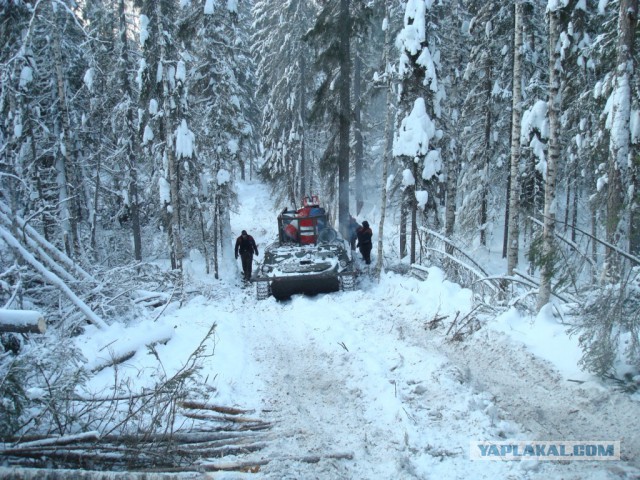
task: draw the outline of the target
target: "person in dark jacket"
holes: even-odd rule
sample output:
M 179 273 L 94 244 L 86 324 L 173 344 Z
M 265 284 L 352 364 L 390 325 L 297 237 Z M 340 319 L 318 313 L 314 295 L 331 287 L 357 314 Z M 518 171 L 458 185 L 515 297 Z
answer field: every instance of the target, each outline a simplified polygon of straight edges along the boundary
M 253 255 L 259 256 L 258 250 L 254 238 L 248 234 L 246 230 L 242 230 L 241 234 L 237 239 L 235 245 L 235 258 L 241 257 L 244 280 L 248 281 L 251 280 Z
M 358 247 L 366 264 L 370 264 L 371 260 L 370 256 L 372 248 L 372 231 L 367 221 L 363 221 L 362 226 L 358 228 L 357 233 Z

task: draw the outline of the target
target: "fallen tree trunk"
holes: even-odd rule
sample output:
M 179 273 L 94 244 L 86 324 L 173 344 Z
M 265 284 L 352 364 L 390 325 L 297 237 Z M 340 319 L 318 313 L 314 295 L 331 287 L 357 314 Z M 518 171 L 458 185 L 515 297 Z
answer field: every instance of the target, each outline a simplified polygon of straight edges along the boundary
M 140 448 L 149 445 L 157 446 L 171 443 L 183 447 L 187 445 L 195 446 L 206 444 L 213 446 L 242 444 L 248 442 L 255 443 L 258 437 L 263 438 L 264 432 L 226 431 L 181 432 L 168 434 L 158 433 L 134 435 L 130 434 L 118 435 L 107 435 L 101 436 L 98 432 L 94 431 L 79 434 L 53 437 L 49 436 L 32 439 L 21 442 L 19 438 L 6 439 L 5 445 L 13 443 L 11 447 L 0 449 L 0 454 L 5 455 L 17 451 L 33 450 L 64 446 L 68 446 L 74 444 L 82 446 L 83 442 L 91 442 L 97 448 L 101 445 L 135 445 Z
M 27 310 L 16 310 L 0 309 L 0 332 L 25 333 L 44 333 L 46 330 L 46 321 L 40 312 Z
M 47 251 L 23 230 L 21 236 L 18 236 L 34 254 L 38 258 L 53 272 L 54 272 L 66 282 L 74 283 L 79 282 L 77 278 L 64 268 L 56 261 L 52 257 Z M 11 231 L 12 224 L 10 218 L 0 212 L 0 220 L 4 222 L 7 227 Z
M 0 237 L 42 276 L 48 282 L 55 286 L 78 308 L 84 313 L 87 319 L 96 326 L 101 329 L 107 329 L 108 325 L 79 298 L 66 284 L 63 280 L 54 273 L 49 270 L 21 245 L 20 243 L 9 231 L 0 226 Z
M 257 419 L 254 424 L 240 423 L 236 424 L 215 420 L 195 430 L 189 429 L 174 432 L 160 431 L 132 434 L 111 434 L 94 431 L 70 435 L 41 437 L 37 436 L 6 439 L 0 450 L 0 459 L 4 465 L 22 465 L 27 468 L 0 469 L 0 478 L 13 478 L 22 480 L 29 478 L 56 480 L 71 478 L 94 480 L 173 478 L 170 474 L 200 474 L 208 472 L 231 470 L 256 473 L 266 461 L 243 461 L 242 457 L 263 450 L 274 437 L 263 430 L 270 428 L 269 423 Z M 250 411 L 209 404 L 203 401 L 191 400 L 190 405 L 213 407 L 217 410 L 240 413 Z M 324 458 L 349 458 L 341 455 L 333 456 L 291 457 L 293 461 L 314 463 Z M 101 470 L 104 476 L 87 470 Z M 57 477 L 50 472 L 65 472 Z M 240 424 L 248 430 L 237 429 Z M 223 458 L 229 458 L 229 463 L 225 463 Z M 222 463 L 213 464 L 214 459 Z M 119 477 L 121 471 L 125 476 Z
M 32 245 L 37 246 L 40 251 L 45 252 L 56 262 L 64 266 L 70 271 L 76 272 L 80 279 L 89 282 L 94 285 L 97 283 L 94 277 L 89 274 L 63 252 L 49 242 L 23 219 L 19 216 L 13 213 L 5 203 L 0 201 L 0 218 L 5 222 L 7 227 L 13 223 L 12 219 L 16 222 L 17 226 L 23 231 L 24 236 L 29 238 L 28 243 Z
M 7 480 L 63 480 L 71 478 L 75 480 L 184 480 L 185 476 L 173 473 L 159 473 L 151 474 L 144 472 L 110 472 L 87 470 L 65 469 L 46 470 L 35 468 L 11 467 L 0 467 L 0 478 Z
M 231 416 L 223 415 L 216 415 L 212 414 L 200 413 L 184 412 L 184 417 L 202 420 L 207 420 L 216 421 L 237 423 L 262 424 L 263 422 L 259 419 L 248 417 Z
M 186 400 L 180 404 L 183 408 L 188 409 L 195 409 L 210 410 L 230 415 L 238 415 L 255 413 L 255 410 L 247 410 L 230 407 L 223 406 L 202 402 L 190 400 Z
M 97 440 L 101 437 L 97 431 L 92 431 L 90 432 L 86 432 L 79 434 L 45 438 L 21 443 L 13 447 L 0 451 L 3 454 L 12 453 L 17 451 L 57 446 L 69 445 L 70 444 L 93 440 Z

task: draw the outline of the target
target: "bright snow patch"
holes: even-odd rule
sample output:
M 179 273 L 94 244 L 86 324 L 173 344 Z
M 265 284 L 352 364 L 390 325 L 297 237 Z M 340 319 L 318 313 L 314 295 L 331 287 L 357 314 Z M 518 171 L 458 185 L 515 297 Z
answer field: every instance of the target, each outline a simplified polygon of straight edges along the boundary
M 28 66 L 24 66 L 21 71 L 19 83 L 19 87 L 22 88 L 26 87 L 33 79 L 33 70 L 32 68 Z
M 148 110 L 151 115 L 157 115 L 158 111 L 158 103 L 156 99 L 151 99 L 149 103 L 149 108 Z
M 424 209 L 426 206 L 428 199 L 428 192 L 424 190 L 420 190 L 415 192 L 415 196 L 418 204 L 419 209 Z
M 176 81 L 178 81 L 185 82 L 186 78 L 186 67 L 184 61 L 180 60 L 177 63 L 176 71 L 175 73 L 175 77 Z
M 148 17 L 146 15 L 142 14 L 140 16 L 140 44 L 143 48 L 145 44 L 145 43 L 149 36 L 149 32 L 148 29 L 150 21 Z
M 180 125 L 175 132 L 176 141 L 175 142 L 175 150 L 177 158 L 192 158 L 194 147 L 195 135 L 188 127 L 185 119 L 183 119 Z
M 420 97 L 415 100 L 413 108 L 410 114 L 403 119 L 399 130 L 394 140 L 393 151 L 393 156 L 406 156 L 413 157 L 426 155 L 429 149 L 429 142 L 435 135 L 435 126 L 427 113 L 424 99 Z
M 404 27 L 399 34 L 397 38 L 398 46 L 406 51 L 411 55 L 415 55 L 421 49 L 426 37 L 426 28 L 425 19 L 426 8 L 424 0 L 408 0 L 405 8 L 404 23 Z
M 442 170 L 442 161 L 440 153 L 440 150 L 430 150 L 425 158 L 423 171 L 422 172 L 422 178 L 425 180 L 429 180 L 433 177 L 437 176 Z
M 166 206 L 170 205 L 171 201 L 170 188 L 170 184 L 164 177 L 160 176 L 158 182 L 160 202 L 163 209 Z
M 220 169 L 217 173 L 217 184 L 221 186 L 224 185 L 230 181 L 231 177 L 231 175 L 229 171 L 224 169 Z
M 143 136 L 143 145 L 147 145 L 146 144 L 154 139 L 154 134 L 152 129 L 149 125 L 145 125 Z
M 89 91 L 93 91 L 93 87 L 95 71 L 93 68 L 89 68 L 85 73 L 84 78 L 83 76 L 83 81 Z
M 402 185 L 405 187 L 415 185 L 415 179 L 410 169 L 404 169 L 402 173 Z
M 227 143 L 227 145 L 229 152 L 233 155 L 237 154 L 239 150 L 239 144 L 238 140 L 234 138 L 235 139 L 230 139 Z

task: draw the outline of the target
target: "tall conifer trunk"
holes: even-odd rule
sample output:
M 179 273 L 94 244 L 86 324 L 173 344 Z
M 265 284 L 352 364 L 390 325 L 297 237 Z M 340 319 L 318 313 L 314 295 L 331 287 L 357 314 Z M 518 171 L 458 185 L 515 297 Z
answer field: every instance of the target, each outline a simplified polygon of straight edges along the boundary
M 391 73 L 388 69 L 390 59 L 391 41 L 390 27 L 388 23 L 390 19 L 390 11 L 389 4 L 390 0 L 385 0 L 385 17 L 387 24 L 385 31 L 385 37 L 383 51 L 383 65 L 385 69 L 385 75 L 387 83 L 386 96 L 385 132 L 384 143 L 384 152 L 381 191 L 381 206 L 380 219 L 378 231 L 378 243 L 375 273 L 376 278 L 380 279 L 383 263 L 383 245 L 384 223 L 386 218 L 387 198 L 388 166 L 391 158 L 393 137 L 393 122 L 394 118 L 392 78 Z
M 491 58 L 487 58 L 485 68 L 485 90 L 486 102 L 484 116 L 485 116 L 484 149 L 482 153 L 482 183 L 480 213 L 480 244 L 486 247 L 487 241 L 486 230 L 488 219 L 488 211 L 489 181 L 487 177 L 489 170 L 489 161 L 491 154 L 491 135 L 493 118 L 491 105 L 493 84 L 492 80 L 493 74 L 493 67 Z
M 555 233 L 556 211 L 556 181 L 557 165 L 560 153 L 560 121 L 559 117 L 561 112 L 560 71 L 560 54 L 558 44 L 560 39 L 559 10 L 555 11 L 549 11 L 549 90 L 548 109 L 549 129 L 548 150 L 545 181 L 544 224 L 543 231 L 542 260 L 538 304 L 538 310 L 549 302 L 555 261 L 554 237 Z
M 355 178 L 355 186 L 356 214 L 358 215 L 363 207 L 364 203 L 363 196 L 363 163 L 364 149 L 362 132 L 361 109 L 361 58 L 357 51 L 354 57 L 354 98 L 355 102 L 354 107 L 354 156 Z
M 171 265 L 173 269 L 182 269 L 182 249 L 179 189 L 180 191 L 179 164 L 176 158 L 174 149 L 171 118 L 172 104 L 171 94 L 165 66 L 168 61 L 165 43 L 165 31 L 163 23 L 162 1 L 156 1 L 155 7 L 157 26 L 157 35 L 160 52 L 160 64 L 163 68 L 162 81 L 162 103 L 164 114 L 162 120 L 163 124 L 164 150 L 167 162 L 168 180 L 170 188 L 171 208 L 169 215 L 169 226 L 168 231 L 170 247 Z
M 134 258 L 137 262 L 142 260 L 142 247 L 139 208 L 137 169 L 136 163 L 138 155 L 135 131 L 134 106 L 134 91 L 129 78 L 128 68 L 130 64 L 129 53 L 129 42 L 127 34 L 128 29 L 127 24 L 125 0 L 119 0 L 118 6 L 120 37 L 120 41 L 122 65 L 120 69 L 121 79 L 121 87 L 123 92 L 129 99 L 129 105 L 126 112 L 126 123 L 127 131 L 123 132 L 126 137 L 126 164 L 128 171 L 129 180 L 128 184 L 130 217 L 134 247 Z
M 340 231 L 344 238 L 348 238 L 349 210 L 349 167 L 350 163 L 349 146 L 350 127 L 351 123 L 350 89 L 351 78 L 350 55 L 350 44 L 351 22 L 349 11 L 350 0 L 340 0 L 340 41 L 339 64 L 340 73 L 339 92 L 339 133 L 338 164 L 338 216 Z
M 414 264 L 417 258 L 416 251 L 417 221 L 417 213 L 418 207 L 416 195 L 418 178 L 418 165 L 414 160 L 412 163 L 412 173 L 415 180 L 414 184 L 410 187 L 406 187 L 410 194 L 409 199 L 410 203 L 411 217 L 410 248 L 410 263 Z
M 633 60 L 635 33 L 638 10 L 638 0 L 620 0 L 620 5 L 618 25 L 617 63 L 613 100 L 609 152 L 607 200 L 606 237 L 607 242 L 613 245 L 619 246 L 621 238 L 621 224 L 624 202 L 624 198 L 628 185 L 625 185 L 622 176 L 622 171 L 628 169 L 628 158 L 630 151 L 630 136 L 629 132 L 631 97 L 631 88 L 630 81 L 633 71 Z M 615 280 L 620 272 L 620 267 L 615 250 L 607 249 L 606 254 L 607 272 L 611 279 Z
M 56 177 L 59 195 L 59 212 L 65 253 L 72 258 L 76 258 L 77 236 L 77 220 L 72 212 L 71 203 L 71 193 L 69 189 L 69 179 L 74 146 L 71 137 L 71 129 L 65 87 L 65 78 L 62 54 L 61 38 L 63 29 L 62 25 L 57 25 L 51 37 L 54 61 L 57 99 L 57 108 L 60 115 L 59 150 L 56 155 L 55 166 L 57 175 Z M 55 18 L 60 17 L 54 13 Z
M 306 108 L 307 94 L 306 81 L 307 71 L 305 52 L 300 53 L 300 87 L 298 111 L 300 126 L 299 125 L 300 145 L 300 156 L 299 179 L 299 191 L 300 195 L 311 195 L 315 192 L 307 191 L 307 173 L 308 167 L 306 157 L 306 121 L 307 117 Z
M 510 187 L 508 226 L 507 273 L 511 276 L 518 263 L 519 246 L 520 180 L 519 176 L 520 156 L 520 134 L 522 114 L 522 58 L 523 36 L 523 23 L 524 7 L 522 2 L 518 0 L 515 4 L 514 37 L 513 66 L 512 101 L 510 172 Z

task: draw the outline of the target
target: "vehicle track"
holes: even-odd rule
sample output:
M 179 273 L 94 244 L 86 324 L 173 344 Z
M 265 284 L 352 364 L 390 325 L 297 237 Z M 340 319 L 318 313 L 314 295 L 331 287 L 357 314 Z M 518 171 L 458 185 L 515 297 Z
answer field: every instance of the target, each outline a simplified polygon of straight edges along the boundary
M 485 329 L 463 342 L 442 343 L 443 350 L 455 365 L 468 373 L 469 381 L 476 388 L 491 394 L 499 408 L 528 431 L 534 440 L 575 440 L 579 441 L 598 440 L 621 440 L 621 458 L 632 468 L 624 471 L 635 479 L 640 477 L 640 405 L 626 394 L 607 389 L 573 383 L 566 380 L 546 361 L 534 355 L 523 345 L 518 345 L 500 333 Z

